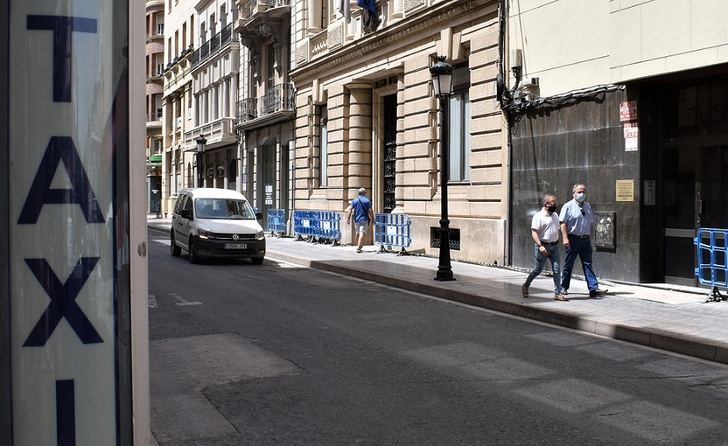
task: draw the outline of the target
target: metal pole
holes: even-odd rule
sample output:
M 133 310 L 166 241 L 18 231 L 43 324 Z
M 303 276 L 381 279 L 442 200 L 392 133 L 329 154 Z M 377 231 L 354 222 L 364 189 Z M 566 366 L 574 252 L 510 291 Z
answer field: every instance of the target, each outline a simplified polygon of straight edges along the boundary
M 441 95 L 440 100 L 441 130 L 441 203 L 440 236 L 439 259 L 438 269 L 435 280 L 442 281 L 450 281 L 454 280 L 451 264 L 449 234 L 448 203 L 449 156 L 449 124 L 446 113 L 446 97 Z

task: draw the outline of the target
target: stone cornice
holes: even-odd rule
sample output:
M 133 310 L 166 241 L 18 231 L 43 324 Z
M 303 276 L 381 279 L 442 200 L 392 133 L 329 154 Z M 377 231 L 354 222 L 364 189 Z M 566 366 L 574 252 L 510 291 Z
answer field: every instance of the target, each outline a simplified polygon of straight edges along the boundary
M 493 0 L 451 0 L 427 9 L 423 9 L 399 22 L 380 31 L 361 38 L 351 44 L 346 45 L 335 50 L 322 57 L 305 64 L 291 71 L 289 76 L 296 83 L 303 83 L 324 73 L 330 73 L 338 70 L 352 61 L 366 60 L 371 53 L 383 48 L 399 46 L 404 38 L 426 31 L 430 33 L 441 28 L 437 26 L 474 11 L 489 13 L 497 11 L 497 2 Z M 485 11 L 485 6 L 490 4 L 492 11 Z

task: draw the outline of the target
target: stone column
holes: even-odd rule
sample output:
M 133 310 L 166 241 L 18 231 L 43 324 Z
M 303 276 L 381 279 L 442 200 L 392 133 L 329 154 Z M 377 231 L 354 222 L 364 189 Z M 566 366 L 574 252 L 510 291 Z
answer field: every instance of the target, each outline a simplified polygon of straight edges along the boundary
M 307 6 L 308 14 L 307 16 L 308 24 L 307 28 L 309 33 L 313 33 L 317 32 L 321 30 L 321 16 L 322 12 L 320 0 L 307 0 Z
M 366 189 L 368 197 L 372 200 L 372 204 L 377 203 L 374 195 L 376 191 L 372 191 L 372 90 L 370 84 L 354 84 L 347 85 L 349 92 L 349 138 L 348 157 L 349 191 L 344 191 L 350 199 L 357 196 L 357 190 L 362 187 Z M 365 244 L 372 244 L 372 231 L 370 231 L 365 240 Z M 356 243 L 355 231 L 352 231 L 352 243 Z
M 367 84 L 347 85 L 349 92 L 349 163 L 348 169 L 349 173 L 349 187 L 355 191 L 363 186 L 371 195 L 372 181 L 372 95 L 371 85 Z

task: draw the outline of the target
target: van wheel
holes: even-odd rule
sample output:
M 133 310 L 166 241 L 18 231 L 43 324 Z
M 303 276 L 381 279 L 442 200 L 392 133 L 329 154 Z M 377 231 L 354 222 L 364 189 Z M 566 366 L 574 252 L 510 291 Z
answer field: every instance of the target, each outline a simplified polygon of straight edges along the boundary
M 191 236 L 188 243 L 188 245 L 189 261 L 194 264 L 196 264 L 200 262 L 200 258 L 198 254 L 197 255 L 197 250 L 193 242 L 193 240 Z
M 264 260 L 264 257 L 252 257 L 251 260 L 253 264 L 258 265 L 262 264 Z
M 171 250 L 171 255 L 176 257 L 180 256 L 181 252 L 181 249 L 178 245 L 177 247 L 173 230 L 170 234 Z

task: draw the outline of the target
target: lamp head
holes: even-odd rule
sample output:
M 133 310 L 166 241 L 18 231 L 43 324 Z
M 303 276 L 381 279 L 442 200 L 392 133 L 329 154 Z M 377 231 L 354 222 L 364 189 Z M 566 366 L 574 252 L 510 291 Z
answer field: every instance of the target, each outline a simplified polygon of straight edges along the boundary
M 439 56 L 437 62 L 429 69 L 432 77 L 433 87 L 435 95 L 442 100 L 451 94 L 452 82 L 452 73 L 453 69 L 451 65 L 446 62 L 445 56 Z
M 200 134 L 199 136 L 195 138 L 195 140 L 197 144 L 197 151 L 199 152 L 203 152 L 207 141 L 203 134 Z

